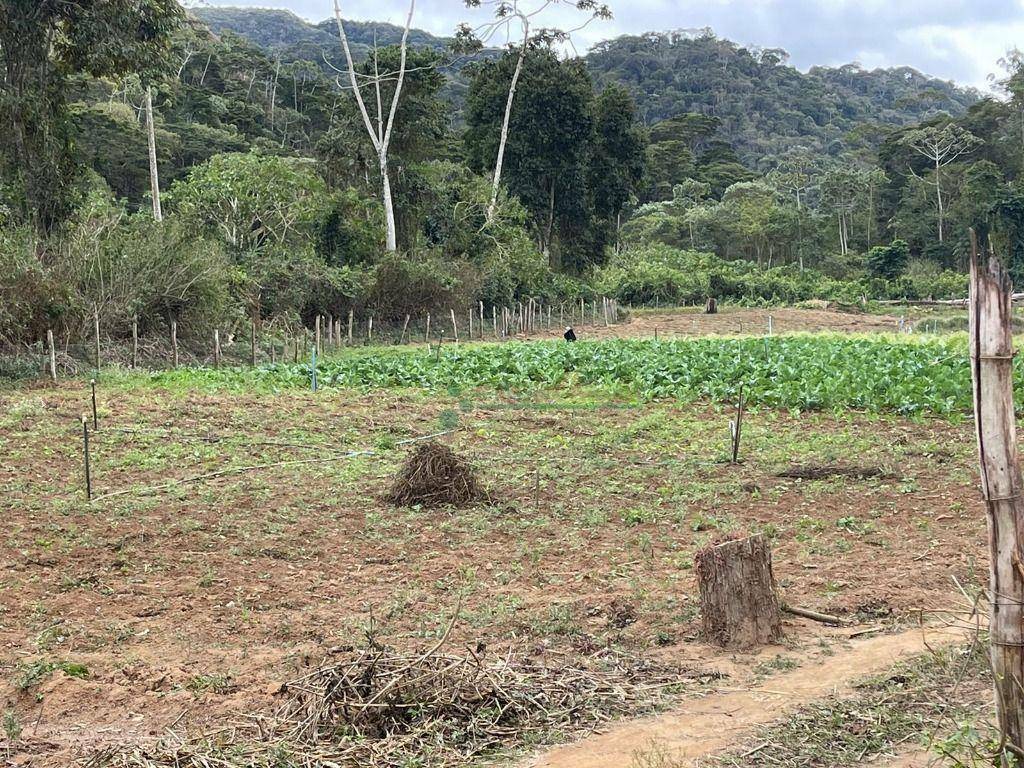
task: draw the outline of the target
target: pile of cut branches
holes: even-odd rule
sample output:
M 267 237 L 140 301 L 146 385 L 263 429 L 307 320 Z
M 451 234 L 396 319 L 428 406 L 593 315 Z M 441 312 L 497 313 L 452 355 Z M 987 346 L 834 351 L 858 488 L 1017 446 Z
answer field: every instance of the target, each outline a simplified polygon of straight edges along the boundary
M 89 768 L 217 768 L 324 765 L 385 768 L 410 765 L 441 766 L 457 765 L 525 743 L 546 743 L 592 728 L 615 717 L 648 712 L 669 702 L 683 688 L 717 678 L 718 674 L 662 665 L 607 648 L 575 659 L 571 652 L 510 650 L 500 656 L 470 649 L 461 654 L 441 651 L 442 642 L 425 652 L 409 653 L 373 643 L 285 685 L 287 698 L 273 717 L 252 717 L 252 726 L 166 742 L 154 748 L 110 749 L 91 758 Z

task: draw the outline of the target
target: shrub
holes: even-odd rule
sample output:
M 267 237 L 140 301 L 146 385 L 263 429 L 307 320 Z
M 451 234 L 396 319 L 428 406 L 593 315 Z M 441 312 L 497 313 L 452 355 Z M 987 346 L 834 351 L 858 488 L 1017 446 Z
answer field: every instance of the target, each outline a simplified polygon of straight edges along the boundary
M 894 279 L 902 275 L 906 269 L 910 253 L 910 249 L 907 241 L 896 239 L 888 246 L 878 246 L 871 248 L 865 259 L 866 267 L 872 276 L 890 279 Z

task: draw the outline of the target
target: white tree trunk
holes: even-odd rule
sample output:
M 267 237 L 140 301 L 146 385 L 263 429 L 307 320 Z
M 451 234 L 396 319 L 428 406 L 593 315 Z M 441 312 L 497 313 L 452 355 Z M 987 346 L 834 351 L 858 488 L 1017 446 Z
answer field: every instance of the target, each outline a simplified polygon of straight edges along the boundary
M 381 155 L 380 160 L 380 167 L 383 205 L 385 213 L 386 233 L 386 247 L 389 252 L 397 252 L 397 245 L 396 225 L 390 180 L 388 170 L 387 155 Z
M 496 211 L 503 166 L 503 161 L 508 135 L 511 114 L 518 82 L 526 54 L 527 48 L 529 25 L 524 23 L 524 36 L 510 86 L 506 102 L 492 184 L 492 193 L 487 212 L 487 220 L 491 221 Z
M 409 9 L 400 45 L 400 63 L 395 89 L 386 123 L 379 123 L 375 128 L 362 95 L 343 22 L 339 0 L 334 0 L 335 18 L 345 57 L 351 85 L 366 131 L 378 155 L 381 173 L 382 203 L 384 208 L 387 229 L 386 236 L 386 247 L 389 252 L 397 251 L 395 217 L 390 182 L 387 171 L 388 167 L 388 151 L 406 71 L 406 67 L 408 36 L 415 8 L 415 0 L 410 0 Z M 379 74 L 373 79 L 377 98 L 377 111 L 380 116 L 383 109 L 379 87 L 381 78 Z
M 152 203 L 152 207 L 154 219 L 158 222 L 162 221 L 162 213 L 159 180 L 152 99 L 152 87 L 146 87 L 145 104 L 147 127 L 150 174 Z

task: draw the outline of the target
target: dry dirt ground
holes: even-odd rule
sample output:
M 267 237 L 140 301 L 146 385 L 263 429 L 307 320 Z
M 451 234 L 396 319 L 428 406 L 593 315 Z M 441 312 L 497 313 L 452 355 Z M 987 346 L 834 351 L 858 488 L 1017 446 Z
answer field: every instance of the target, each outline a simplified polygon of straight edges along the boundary
M 564 325 L 572 324 L 579 338 L 652 338 L 656 331 L 661 338 L 714 335 L 761 334 L 767 332 L 769 315 L 774 333 L 828 331 L 850 333 L 899 332 L 899 314 L 883 315 L 822 309 L 722 307 L 717 314 L 706 315 L 698 308 L 683 310 L 644 310 L 633 312 L 627 321 L 606 327 L 602 318 L 596 324 L 589 313 L 581 326 L 577 318 L 563 317 Z M 964 311 L 944 308 L 939 313 L 927 308 L 913 308 L 904 310 L 907 323 L 920 324 L 938 314 L 944 317 L 956 317 Z M 555 311 L 552 320 L 552 330 L 542 329 L 531 335 L 538 337 L 546 337 L 564 330 Z
M 273 707 L 280 684 L 321 661 L 331 648 L 357 642 L 371 619 L 391 644 L 420 647 L 437 638 L 461 593 L 461 614 L 450 643 L 501 648 L 537 644 L 579 653 L 605 644 L 726 673 L 723 688 L 743 689 L 780 669 L 808 668 L 851 649 L 849 635 L 865 628 L 889 630 L 962 608 L 953 580 L 970 590 L 986 571 L 984 519 L 977 495 L 970 424 L 927 419 L 760 411 L 747 414 L 742 464 L 724 464 L 728 414 L 711 406 L 628 402 L 585 393 L 439 395 L 413 391 L 248 393 L 159 389 L 148 383 L 100 385 L 99 429 L 91 458 L 96 494 L 136 490 L 88 504 L 83 497 L 79 415 L 88 410 L 87 388 L 78 381 L 0 391 L 0 489 L 6 532 L 0 544 L 0 711 L 21 735 L 6 744 L 12 765 L 63 766 L 108 743 L 155 740 L 169 729 L 200 728 Z M 846 616 L 856 625 L 838 630 L 790 619 L 787 645 L 753 654 L 722 654 L 699 643 L 694 551 L 724 532 L 764 531 L 774 539 L 776 575 L 786 602 Z M 446 442 L 473 462 L 495 502 L 459 511 L 390 508 L 378 499 L 406 453 L 394 441 L 431 433 L 457 418 L 460 427 Z M 226 467 L 261 465 L 376 447 L 378 454 L 341 461 L 294 463 L 143 493 L 142 488 Z M 777 476 L 793 464 L 851 463 L 883 469 L 881 476 L 796 480 Z

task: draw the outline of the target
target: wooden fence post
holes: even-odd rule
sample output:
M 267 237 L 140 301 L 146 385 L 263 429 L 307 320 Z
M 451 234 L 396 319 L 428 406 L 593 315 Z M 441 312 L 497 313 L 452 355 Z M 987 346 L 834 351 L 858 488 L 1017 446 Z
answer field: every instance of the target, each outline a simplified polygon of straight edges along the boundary
M 348 345 L 352 347 L 353 341 L 353 334 L 354 314 L 354 310 L 350 309 L 348 314 L 347 337 Z
M 453 334 L 454 342 L 458 343 L 459 339 L 458 335 L 458 331 L 455 313 L 453 307 L 450 311 L 451 319 L 453 330 Z
M 321 315 L 318 313 L 315 318 L 315 344 L 314 348 L 318 357 L 320 356 L 322 351 L 321 338 Z
M 367 333 L 367 342 L 372 341 L 373 329 L 373 323 L 374 319 L 372 315 L 368 318 Z
M 492 304 L 492 327 L 494 338 L 497 340 L 499 336 L 497 318 L 497 311 L 496 306 Z
M 221 361 L 221 350 L 219 333 L 219 329 L 214 329 L 214 362 L 215 368 L 219 368 Z
M 474 314 L 475 310 L 471 307 L 468 314 L 468 340 L 472 341 L 474 334 Z
M 94 311 L 94 325 L 95 347 L 95 368 L 98 372 L 101 366 L 100 337 L 100 325 L 98 307 Z
M 55 384 L 57 383 L 57 374 L 54 335 L 52 329 L 48 329 L 47 334 L 47 338 L 49 357 L 49 371 L 52 382 Z
M 971 230 L 971 251 L 969 316 L 973 401 L 981 477 L 981 487 L 987 513 L 990 554 L 990 657 L 995 680 L 996 706 L 1000 730 L 1006 745 L 1019 754 L 1024 745 L 1024 567 L 1024 501 L 1021 496 L 1023 487 L 1018 460 L 1013 393 L 1013 367 L 1011 281 L 1008 273 L 994 252 L 991 242 L 984 243 L 980 254 L 976 233 Z
M 430 336 L 431 316 L 429 312 L 426 314 L 425 337 L 424 336 L 425 343 L 429 344 L 430 340 Z
M 139 344 L 138 325 L 138 319 L 136 315 L 133 319 L 132 332 L 132 360 L 131 365 L 132 369 L 136 369 L 138 366 L 138 348 Z
M 251 324 L 250 347 L 250 364 L 255 369 L 257 361 L 257 328 L 256 321 L 252 319 Z
M 173 367 L 176 369 L 179 365 L 179 356 L 177 336 L 177 327 L 176 320 L 171 320 L 171 340 L 173 360 Z

